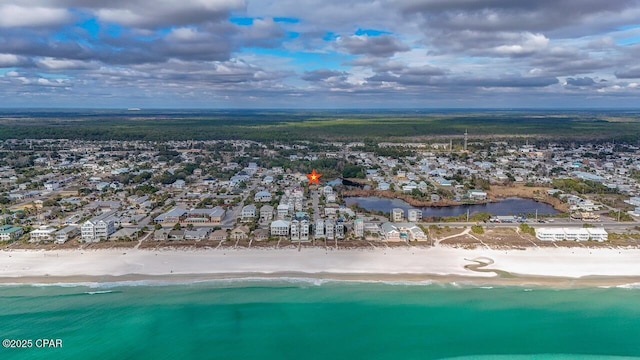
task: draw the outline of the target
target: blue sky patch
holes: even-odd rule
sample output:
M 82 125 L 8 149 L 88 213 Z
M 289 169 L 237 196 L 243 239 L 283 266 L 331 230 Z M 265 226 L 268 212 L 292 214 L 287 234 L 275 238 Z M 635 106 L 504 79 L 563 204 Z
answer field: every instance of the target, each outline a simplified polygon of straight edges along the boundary
M 374 36 L 387 35 L 392 33 L 390 32 L 385 31 L 370 29 L 361 29 L 359 28 L 355 33 L 355 35 L 361 36 L 363 35 L 372 36 L 370 37 Z
M 253 18 L 249 17 L 233 17 L 228 20 L 231 22 L 231 23 L 242 26 L 249 26 L 253 24 L 254 20 Z
M 300 21 L 299 19 L 290 17 L 274 17 L 273 20 L 274 22 L 287 23 L 292 24 L 299 23 Z

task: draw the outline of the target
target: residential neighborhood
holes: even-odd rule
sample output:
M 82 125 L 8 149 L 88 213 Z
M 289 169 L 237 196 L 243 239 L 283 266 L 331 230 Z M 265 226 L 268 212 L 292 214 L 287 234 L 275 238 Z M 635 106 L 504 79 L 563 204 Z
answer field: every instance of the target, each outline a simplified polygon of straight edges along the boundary
M 0 201 L 2 205 L 2 223 L 0 241 L 63 244 L 72 239 L 81 244 L 109 242 L 235 241 L 273 241 L 337 243 L 341 241 L 386 242 L 429 242 L 428 226 L 447 221 L 479 222 L 490 224 L 525 222 L 550 222 L 557 216 L 562 221 L 596 224 L 600 222 L 634 223 L 640 218 L 640 147 L 626 144 L 574 144 L 491 141 L 468 141 L 463 142 L 403 143 L 326 142 L 264 143 L 243 140 L 146 142 L 138 141 L 5 140 L 0 145 L 4 157 L 0 161 Z M 482 211 L 470 211 L 453 219 L 427 214 L 430 208 L 493 203 L 510 196 L 530 199 L 548 204 L 557 210 L 555 215 L 524 214 L 514 209 L 512 215 L 478 216 Z M 602 239 L 602 224 L 596 230 L 574 232 L 564 229 L 541 230 L 538 240 Z M 406 206 L 382 210 L 361 206 L 356 199 L 383 198 L 396 199 Z M 318 185 L 309 183 L 306 174 L 313 169 L 322 174 Z

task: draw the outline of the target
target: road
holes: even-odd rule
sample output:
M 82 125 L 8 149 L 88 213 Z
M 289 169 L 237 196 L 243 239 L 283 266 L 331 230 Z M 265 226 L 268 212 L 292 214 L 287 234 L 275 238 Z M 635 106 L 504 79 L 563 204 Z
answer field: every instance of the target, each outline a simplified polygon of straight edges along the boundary
M 554 222 L 547 223 L 525 222 L 527 224 L 535 228 L 548 227 L 581 227 L 585 224 L 589 224 L 595 227 L 602 227 L 612 229 L 622 229 L 624 230 L 633 229 L 637 226 L 640 226 L 639 222 L 622 222 L 610 221 L 586 222 L 564 219 L 555 219 Z M 422 225 L 428 226 L 432 225 L 441 226 L 459 227 L 476 225 L 478 222 L 426 222 Z M 512 227 L 517 226 L 521 223 L 481 223 L 479 224 L 485 227 L 489 228 Z

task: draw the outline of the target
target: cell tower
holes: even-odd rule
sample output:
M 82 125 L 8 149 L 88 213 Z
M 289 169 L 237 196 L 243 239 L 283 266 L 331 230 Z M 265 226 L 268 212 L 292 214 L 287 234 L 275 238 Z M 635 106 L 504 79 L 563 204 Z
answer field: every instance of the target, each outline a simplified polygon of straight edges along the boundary
M 463 149 L 466 153 L 467 149 L 468 139 L 468 134 L 467 129 L 465 129 L 464 138 L 464 145 Z

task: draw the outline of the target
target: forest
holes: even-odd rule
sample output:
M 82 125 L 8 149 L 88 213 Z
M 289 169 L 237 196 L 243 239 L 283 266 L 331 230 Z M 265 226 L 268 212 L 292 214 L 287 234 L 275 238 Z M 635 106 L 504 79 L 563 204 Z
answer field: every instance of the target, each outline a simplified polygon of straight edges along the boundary
M 176 140 L 224 140 L 241 139 L 261 141 L 285 141 L 290 140 L 323 141 L 329 140 L 378 142 L 383 141 L 419 141 L 429 139 L 461 138 L 466 129 L 471 139 L 512 137 L 532 139 L 586 141 L 616 141 L 636 144 L 640 133 L 640 112 L 624 111 L 601 111 L 449 110 L 445 111 L 409 110 L 235 110 L 152 110 L 135 112 L 118 110 L 60 110 L 40 111 L 0 110 L 0 139 L 43 139 L 124 140 L 159 141 Z

